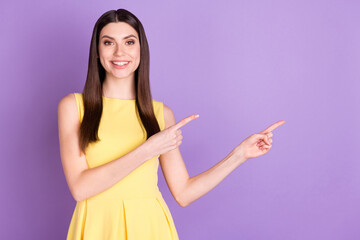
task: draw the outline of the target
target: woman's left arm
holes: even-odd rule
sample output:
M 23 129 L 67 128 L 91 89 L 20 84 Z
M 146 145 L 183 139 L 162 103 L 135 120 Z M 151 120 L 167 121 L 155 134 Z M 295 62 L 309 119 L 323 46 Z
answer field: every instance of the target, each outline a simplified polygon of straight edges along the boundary
M 227 176 L 240 165 L 250 158 L 256 157 L 264 154 L 270 151 L 272 139 L 272 130 L 286 122 L 284 121 L 279 121 L 260 133 L 252 135 L 246 139 L 226 156 L 226 157 L 207 170 L 193 177 L 189 177 L 186 167 L 181 155 L 179 148 L 174 149 L 170 151 L 160 155 L 159 159 L 164 176 L 171 193 L 180 206 L 184 207 L 187 206 L 207 193 L 216 186 Z M 172 111 L 168 106 L 164 104 L 164 112 L 165 128 L 176 124 L 174 115 Z

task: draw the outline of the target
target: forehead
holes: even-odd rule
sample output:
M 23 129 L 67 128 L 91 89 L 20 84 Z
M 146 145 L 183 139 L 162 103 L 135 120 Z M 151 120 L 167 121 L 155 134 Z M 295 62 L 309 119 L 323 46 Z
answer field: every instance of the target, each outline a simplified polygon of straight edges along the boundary
M 124 22 L 113 22 L 104 26 L 100 33 L 100 39 L 103 35 L 107 35 L 116 38 L 122 39 L 122 37 L 132 34 L 136 36 L 138 39 L 138 35 L 137 32 L 133 27 L 128 24 Z

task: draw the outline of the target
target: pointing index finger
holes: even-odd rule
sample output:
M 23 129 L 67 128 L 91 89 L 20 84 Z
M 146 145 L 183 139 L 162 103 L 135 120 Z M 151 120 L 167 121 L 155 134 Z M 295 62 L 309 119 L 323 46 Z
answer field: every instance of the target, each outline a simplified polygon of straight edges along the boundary
M 283 120 L 279 121 L 273 124 L 263 131 L 259 133 L 265 134 L 269 132 L 271 132 L 278 127 L 284 124 L 285 122 L 286 121 Z
M 174 125 L 172 126 L 176 129 L 180 129 L 179 128 L 184 126 L 186 124 L 195 119 L 199 117 L 200 116 L 196 114 L 192 114 L 194 115 L 191 115 L 181 120 L 177 123 Z

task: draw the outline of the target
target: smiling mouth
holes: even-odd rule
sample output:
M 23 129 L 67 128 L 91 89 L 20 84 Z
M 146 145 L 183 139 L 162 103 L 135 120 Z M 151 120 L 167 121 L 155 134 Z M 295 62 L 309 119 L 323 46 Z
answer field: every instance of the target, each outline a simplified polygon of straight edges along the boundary
M 129 61 L 111 61 L 112 65 L 116 68 L 118 69 L 122 69 L 126 67 L 129 63 Z

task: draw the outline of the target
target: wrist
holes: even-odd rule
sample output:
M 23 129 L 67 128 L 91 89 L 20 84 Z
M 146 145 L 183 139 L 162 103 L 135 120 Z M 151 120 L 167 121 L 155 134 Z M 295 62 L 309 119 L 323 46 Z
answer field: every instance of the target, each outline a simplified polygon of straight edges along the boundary
M 135 149 L 137 155 L 141 157 L 140 158 L 144 160 L 144 162 L 149 159 L 149 153 L 147 144 L 144 143 L 146 142 L 144 142 Z
M 242 150 L 237 148 L 233 150 L 233 155 L 237 162 L 239 162 L 239 164 L 241 164 L 249 159 L 245 157 Z
M 146 161 L 152 158 L 153 157 L 150 150 L 151 150 L 151 148 L 148 143 L 147 141 L 143 142 L 138 148 L 138 150 L 145 160 Z

